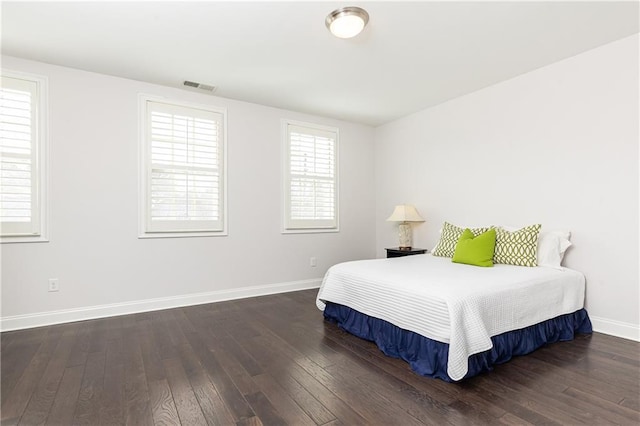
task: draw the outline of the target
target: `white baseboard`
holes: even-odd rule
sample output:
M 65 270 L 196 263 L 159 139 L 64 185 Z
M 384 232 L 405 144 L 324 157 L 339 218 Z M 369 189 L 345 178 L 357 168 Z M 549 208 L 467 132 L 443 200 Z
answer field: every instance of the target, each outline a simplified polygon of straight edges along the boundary
M 221 290 L 210 292 L 184 295 L 86 307 L 5 317 L 0 318 L 0 331 L 10 331 L 71 322 L 167 309 L 268 295 L 310 289 L 319 288 L 322 278 L 232 289 Z M 633 324 L 598 317 L 590 316 L 594 331 L 635 341 L 640 341 L 640 326 Z
M 640 325 L 628 323 L 592 316 L 590 314 L 590 317 L 594 331 L 614 336 L 636 341 L 640 341 Z
M 0 318 L 0 331 L 8 331 L 93 319 L 188 306 L 252 297 L 310 289 L 319 288 L 322 278 L 240 288 L 193 294 L 143 300 L 70 309 L 4 317 Z

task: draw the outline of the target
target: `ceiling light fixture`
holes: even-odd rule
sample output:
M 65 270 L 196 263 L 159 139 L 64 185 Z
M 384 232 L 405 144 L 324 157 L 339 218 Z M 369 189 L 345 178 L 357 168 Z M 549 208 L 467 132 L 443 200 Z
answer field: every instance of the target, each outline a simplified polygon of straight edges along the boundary
M 364 9 L 357 7 L 343 7 L 345 8 L 336 9 L 328 15 L 325 21 L 327 27 L 331 32 L 334 35 L 339 38 L 352 38 L 359 34 L 367 24 L 369 20 L 369 15 Z

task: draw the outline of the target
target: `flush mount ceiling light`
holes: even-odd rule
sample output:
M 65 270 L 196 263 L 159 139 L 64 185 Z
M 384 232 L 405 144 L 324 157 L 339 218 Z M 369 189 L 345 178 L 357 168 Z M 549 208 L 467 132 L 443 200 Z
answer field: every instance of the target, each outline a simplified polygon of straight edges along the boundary
M 336 9 L 328 15 L 325 21 L 327 27 L 334 36 L 341 38 L 352 38 L 359 34 L 367 24 L 369 20 L 369 15 L 364 9 L 357 7 L 343 7 L 345 8 Z

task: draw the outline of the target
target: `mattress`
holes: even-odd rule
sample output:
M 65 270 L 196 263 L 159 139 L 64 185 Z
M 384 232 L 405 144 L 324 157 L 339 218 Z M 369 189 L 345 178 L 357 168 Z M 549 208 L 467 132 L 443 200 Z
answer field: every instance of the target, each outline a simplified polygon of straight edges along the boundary
M 316 304 L 323 311 L 326 300 L 349 307 L 364 314 L 386 321 L 398 327 L 449 345 L 447 372 L 453 380 L 460 380 L 468 371 L 468 356 L 491 349 L 491 337 L 510 331 L 521 329 L 584 308 L 585 279 L 582 273 L 566 268 L 560 270 L 544 267 L 526 267 L 506 265 L 496 265 L 490 269 L 454 263 L 448 258 L 436 257 L 429 254 L 388 259 L 363 260 L 335 265 L 328 270 L 318 293 Z

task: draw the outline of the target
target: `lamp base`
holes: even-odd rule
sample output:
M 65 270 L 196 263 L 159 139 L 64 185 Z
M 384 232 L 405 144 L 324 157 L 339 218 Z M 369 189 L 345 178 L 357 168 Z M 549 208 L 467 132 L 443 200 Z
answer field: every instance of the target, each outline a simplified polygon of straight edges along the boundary
M 405 222 L 399 224 L 399 248 L 407 250 L 411 248 L 412 244 L 412 240 L 411 225 Z

